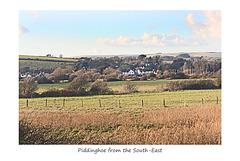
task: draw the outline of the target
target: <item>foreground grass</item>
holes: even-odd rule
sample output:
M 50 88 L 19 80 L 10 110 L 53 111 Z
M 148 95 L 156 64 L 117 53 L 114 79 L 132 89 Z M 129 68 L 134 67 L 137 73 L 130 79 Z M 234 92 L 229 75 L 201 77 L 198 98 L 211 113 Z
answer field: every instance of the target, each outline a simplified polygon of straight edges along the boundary
M 119 113 L 112 113 L 101 111 L 78 111 L 74 112 L 54 110 L 20 110 L 19 117 L 19 144 L 165 144 L 221 144 L 221 106 L 208 106 L 203 107 L 175 108 L 160 108 L 157 110 L 151 110 L 133 114 L 125 112 Z

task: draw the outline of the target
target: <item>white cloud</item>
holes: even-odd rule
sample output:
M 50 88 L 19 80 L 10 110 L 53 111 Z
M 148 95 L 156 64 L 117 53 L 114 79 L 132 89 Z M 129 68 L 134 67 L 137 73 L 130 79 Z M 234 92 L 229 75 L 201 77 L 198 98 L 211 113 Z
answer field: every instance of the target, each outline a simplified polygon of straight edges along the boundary
M 187 15 L 185 19 L 186 21 L 186 25 L 192 30 L 194 34 L 192 37 L 193 38 L 198 39 L 210 37 L 217 38 L 221 38 L 221 12 L 219 11 L 202 11 L 203 15 L 206 18 L 201 22 L 200 22 L 194 19 L 194 15 L 191 13 Z M 200 16 L 199 14 L 196 16 Z
M 144 33 L 141 37 L 140 39 L 134 39 L 133 37 L 129 37 L 121 36 L 119 38 L 115 39 L 103 38 L 105 39 L 98 39 L 96 42 L 100 44 L 104 44 L 118 46 L 133 46 L 150 47 L 148 46 L 155 47 L 168 46 L 185 45 L 189 43 L 182 38 L 175 34 L 169 34 L 151 33 Z
M 33 16 L 33 17 L 37 19 L 38 18 L 39 18 L 38 12 L 35 10 L 30 10 L 30 12 Z
M 27 33 L 31 31 L 27 30 L 29 29 L 19 24 L 19 34 Z

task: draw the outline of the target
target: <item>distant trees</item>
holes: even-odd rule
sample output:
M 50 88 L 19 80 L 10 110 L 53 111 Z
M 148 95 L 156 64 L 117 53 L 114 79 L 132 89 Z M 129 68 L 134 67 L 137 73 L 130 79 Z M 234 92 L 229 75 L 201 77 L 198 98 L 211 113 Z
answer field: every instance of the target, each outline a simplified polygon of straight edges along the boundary
M 69 65 L 64 68 L 63 69 L 59 67 L 54 70 L 51 74 L 47 76 L 47 78 L 54 81 L 54 83 L 57 83 L 61 81 L 62 80 L 66 80 L 68 79 L 70 74 L 74 71 L 74 67 L 73 67 Z

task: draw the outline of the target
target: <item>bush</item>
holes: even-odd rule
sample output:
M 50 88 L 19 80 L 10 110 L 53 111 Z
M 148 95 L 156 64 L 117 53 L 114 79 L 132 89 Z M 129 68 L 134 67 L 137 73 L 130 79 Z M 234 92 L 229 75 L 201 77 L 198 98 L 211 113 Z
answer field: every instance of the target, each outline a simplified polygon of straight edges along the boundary
M 52 88 L 54 89 L 51 89 L 42 93 L 40 96 L 41 97 L 66 97 L 75 96 L 79 96 L 88 95 L 88 93 L 84 90 L 66 90 L 62 89 L 64 90 L 59 90 Z
M 96 80 L 91 86 L 90 89 L 90 93 L 96 95 L 107 94 L 111 94 L 113 93 L 112 89 L 111 89 L 107 87 L 107 83 L 100 81 Z
M 74 77 L 73 81 L 70 81 L 72 82 L 68 84 L 68 86 L 63 90 L 76 91 L 86 91 L 87 86 L 88 88 L 88 84 L 87 80 L 79 76 L 75 78 Z
M 147 75 L 147 79 L 154 78 L 157 76 L 153 73 L 148 73 Z
M 137 81 L 141 79 L 135 75 L 133 76 L 132 77 L 132 81 Z
M 45 77 L 38 77 L 37 79 L 37 83 L 40 84 L 49 84 L 54 83 L 52 81 Z
M 191 90 L 208 89 L 214 89 L 218 88 L 214 83 L 214 81 L 210 80 L 191 80 L 187 81 L 177 81 L 171 82 L 163 86 L 162 86 L 156 90 L 164 91 L 181 90 Z
M 68 81 L 68 82 L 72 82 L 74 78 L 78 77 L 76 76 L 78 75 L 70 75 Z
M 142 80 L 147 80 L 147 76 L 146 75 L 142 75 L 144 76 L 140 77 L 140 80 L 144 81 Z
M 171 77 L 173 79 L 188 79 L 188 75 L 187 77 L 184 73 L 177 73 L 175 74 L 171 74 L 170 78 Z
M 20 98 L 27 97 L 33 97 L 35 95 L 35 91 L 39 88 L 37 86 L 38 84 L 36 83 L 34 78 L 32 78 L 26 77 L 28 78 L 24 78 L 23 81 L 24 82 L 19 82 L 19 96 Z
M 135 84 L 134 84 L 129 81 L 128 80 L 124 86 L 123 85 L 123 89 L 125 92 L 132 93 L 137 92 L 137 88 Z
M 216 78 L 215 83 L 217 87 L 221 88 L 221 71 L 220 69 L 217 73 L 217 77 Z

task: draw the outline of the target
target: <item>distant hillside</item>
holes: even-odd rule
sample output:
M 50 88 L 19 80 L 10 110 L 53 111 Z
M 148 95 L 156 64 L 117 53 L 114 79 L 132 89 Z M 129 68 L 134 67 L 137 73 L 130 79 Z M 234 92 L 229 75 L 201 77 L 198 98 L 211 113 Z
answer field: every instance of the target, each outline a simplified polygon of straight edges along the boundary
M 64 62 L 73 62 L 78 61 L 77 59 L 69 58 L 64 58 L 54 57 L 38 56 L 21 55 L 19 55 L 19 56 L 19 60 L 29 60 L 44 61 L 49 61 Z
M 149 54 L 145 54 L 143 55 L 152 56 L 160 55 L 165 56 L 178 56 L 179 54 L 186 53 L 190 54 L 191 57 L 198 57 L 202 56 L 206 57 L 206 56 L 210 58 L 220 59 L 221 57 L 221 52 L 180 52 L 178 53 L 163 53 Z M 116 56 L 121 57 L 136 57 L 141 54 L 143 53 L 138 53 L 140 54 L 133 54 L 117 55 L 85 55 L 70 57 L 72 58 L 89 57 L 93 58 L 100 57 L 105 57 L 107 58 Z
M 159 53 L 155 54 L 149 54 L 146 56 L 154 56 L 158 55 L 167 56 L 178 56 L 180 54 L 187 53 L 192 57 L 197 57 L 204 56 L 204 57 L 206 56 L 210 58 L 221 58 L 221 52 L 181 52 L 179 53 L 167 53 L 157 54 Z

